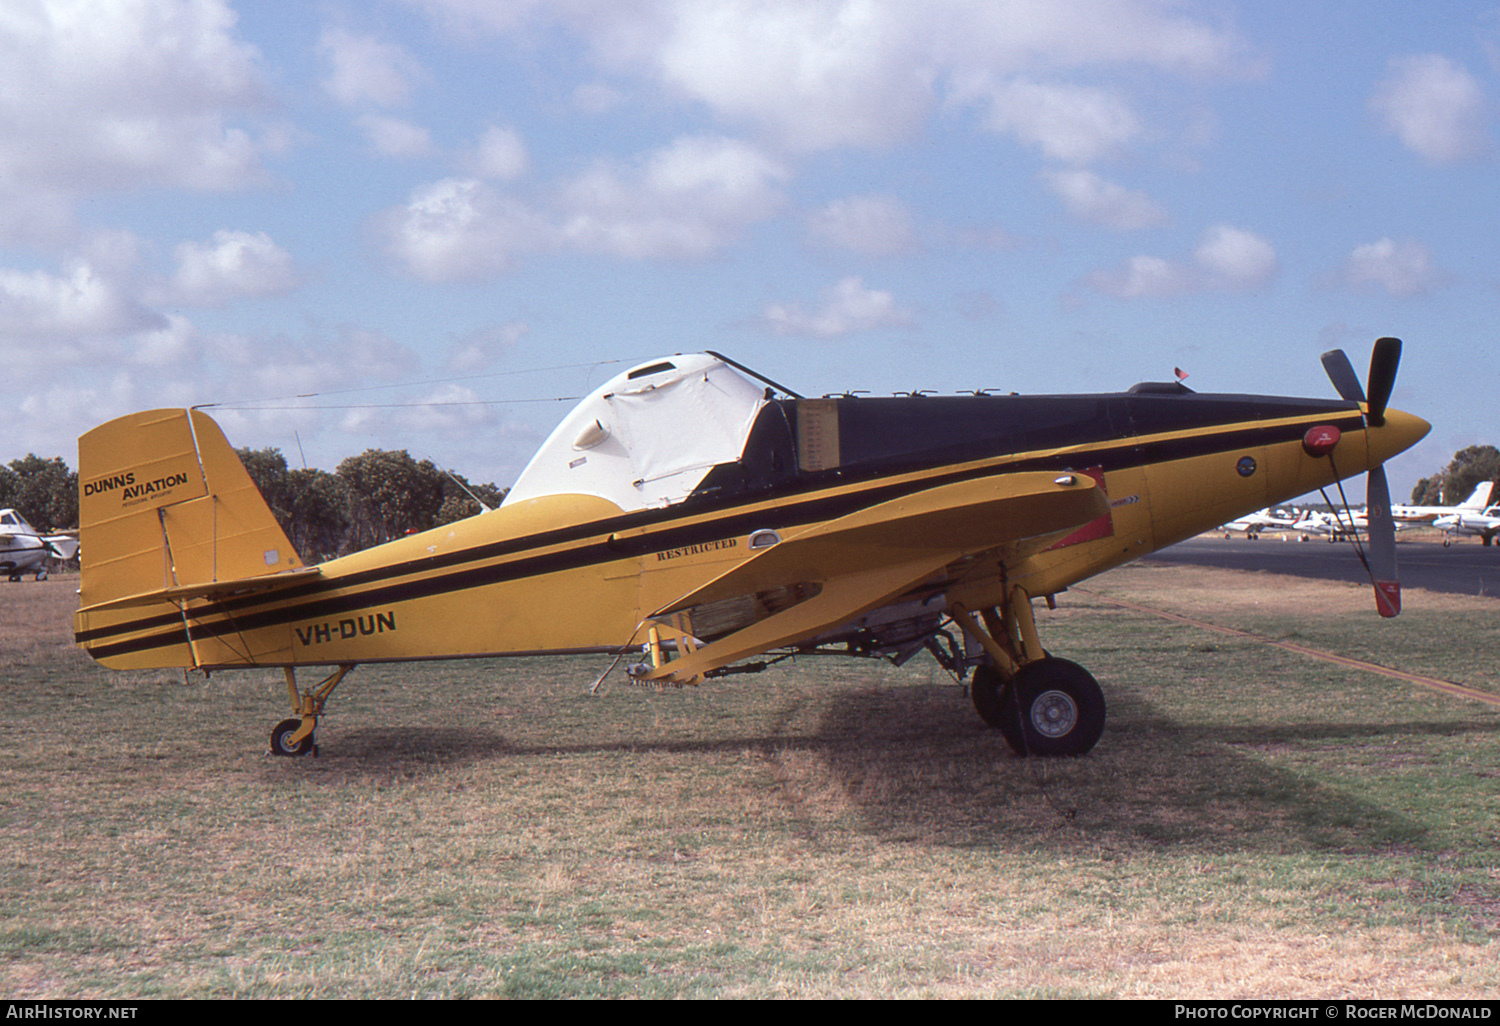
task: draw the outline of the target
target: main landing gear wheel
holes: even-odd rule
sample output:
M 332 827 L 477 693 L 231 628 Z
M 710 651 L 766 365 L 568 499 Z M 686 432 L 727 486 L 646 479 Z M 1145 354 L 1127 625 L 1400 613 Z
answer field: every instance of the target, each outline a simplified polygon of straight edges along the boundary
M 1019 708 L 1015 700 L 1012 683 L 1006 680 L 991 666 L 983 664 L 975 668 L 970 685 L 970 696 L 977 712 L 987 725 L 1000 731 L 1014 751 L 1021 752 L 1021 734 Z
M 302 725 L 302 720 L 297 718 L 280 721 L 273 729 L 270 736 L 270 751 L 272 755 L 292 757 L 316 754 L 316 747 L 314 735 L 310 734 L 294 745 L 290 739 Z
M 999 673 L 986 665 L 976 668 L 971 686 L 971 695 L 977 711 L 986 722 L 1000 731 L 1010 746 L 1018 755 L 1067 756 L 1087 754 L 1100 739 L 1105 721 L 1105 701 L 1096 680 L 1084 669 L 1071 661 L 1050 657 L 1023 666 L 1009 682 L 1002 682 Z

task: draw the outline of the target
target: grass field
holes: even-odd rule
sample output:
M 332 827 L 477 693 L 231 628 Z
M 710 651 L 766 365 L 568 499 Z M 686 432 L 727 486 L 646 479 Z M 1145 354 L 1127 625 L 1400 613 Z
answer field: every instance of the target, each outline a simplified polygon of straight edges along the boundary
M 1500 693 L 1500 607 L 1492 600 L 1409 593 L 1399 621 L 1379 621 L 1364 588 L 1139 563 L 1096 579 L 1038 618 L 1048 647 L 1093 669 L 1111 702 L 1104 739 L 1088 758 L 1021 761 L 979 723 L 963 692 L 925 656 L 899 669 L 876 663 L 808 659 L 705 688 L 657 691 L 611 683 L 591 697 L 601 659 L 480 661 L 359 668 L 334 698 L 316 759 L 274 759 L 261 754 L 287 700 L 279 673 L 110 673 L 89 662 L 69 641 L 74 578 L 0 586 L 0 993 L 7 997 L 1036 997 L 1476 997 L 1500 992 L 1500 709 L 1116 607 L 1116 597 Z

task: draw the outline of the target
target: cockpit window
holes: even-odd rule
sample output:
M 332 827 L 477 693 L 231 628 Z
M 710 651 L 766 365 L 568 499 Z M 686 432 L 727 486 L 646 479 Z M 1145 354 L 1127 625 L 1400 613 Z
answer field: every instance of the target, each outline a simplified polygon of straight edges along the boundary
M 676 369 L 675 365 L 670 362 L 659 362 L 645 367 L 639 368 L 627 374 L 627 380 L 634 380 L 646 376 Z

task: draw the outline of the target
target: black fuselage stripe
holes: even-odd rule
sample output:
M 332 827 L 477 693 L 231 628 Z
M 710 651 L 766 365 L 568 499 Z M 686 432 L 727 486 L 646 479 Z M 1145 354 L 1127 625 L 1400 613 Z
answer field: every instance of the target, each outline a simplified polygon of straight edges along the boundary
M 204 639 L 466 589 L 636 557 L 767 528 L 778 529 L 837 518 L 861 508 L 942 485 L 996 475 L 1039 470 L 1075 470 L 1097 466 L 1106 471 L 1262 446 L 1302 438 L 1306 420 L 1278 426 L 1233 427 L 1217 432 L 1162 439 L 1132 438 L 1056 454 L 1027 457 L 830 495 L 796 496 L 852 483 L 834 475 L 791 492 L 742 498 L 735 506 L 776 502 L 751 512 L 723 511 L 725 515 L 711 518 L 713 510 L 673 508 L 636 513 L 308 583 L 273 592 L 213 603 L 190 611 L 193 637 Z M 190 638 L 177 611 L 77 633 L 74 639 L 97 658 L 186 643 Z M 279 604 L 337 589 L 341 591 L 395 578 L 422 574 L 601 536 L 606 539 L 548 554 L 525 557 L 292 605 Z M 700 515 L 711 516 L 700 523 L 672 526 L 631 539 L 611 537 L 615 532 Z M 1357 415 L 1332 422 L 1343 431 L 1362 430 L 1364 421 Z M 89 644 L 110 637 L 162 629 L 157 633 L 111 644 Z M 275 602 L 279 608 L 235 614 Z M 217 615 L 225 618 L 211 625 L 201 621 Z

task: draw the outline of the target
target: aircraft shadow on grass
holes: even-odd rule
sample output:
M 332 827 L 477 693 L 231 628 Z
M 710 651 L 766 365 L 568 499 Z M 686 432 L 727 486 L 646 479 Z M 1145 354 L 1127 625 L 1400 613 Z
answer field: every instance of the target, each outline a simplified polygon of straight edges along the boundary
M 795 709 L 760 733 L 691 740 L 646 734 L 625 726 L 619 739 L 553 744 L 513 740 L 500 731 L 467 727 L 350 728 L 333 757 L 308 763 L 267 762 L 267 783 L 280 782 L 300 765 L 314 770 L 307 781 L 334 787 L 370 777 L 420 779 L 471 764 L 576 754 L 756 754 L 780 783 L 798 832 L 855 828 L 889 840 L 938 846 L 1016 848 L 1101 844 L 1124 853 L 1153 850 L 1378 852 L 1423 844 L 1430 827 L 1361 793 L 1268 760 L 1269 752 L 1316 756 L 1335 744 L 1376 765 L 1401 755 L 1388 748 L 1392 738 L 1500 732 L 1500 724 L 1421 720 L 1395 724 L 1305 723 L 1284 726 L 1199 724 L 1176 719 L 1136 696 L 1123 695 L 1098 749 L 1086 758 L 1053 761 L 1040 771 L 1034 761 L 996 754 L 990 732 L 973 723 L 958 688 L 938 685 L 851 689 L 834 697 L 813 728 L 801 733 L 789 725 Z M 1366 743 L 1382 745 L 1379 755 L 1363 750 Z

